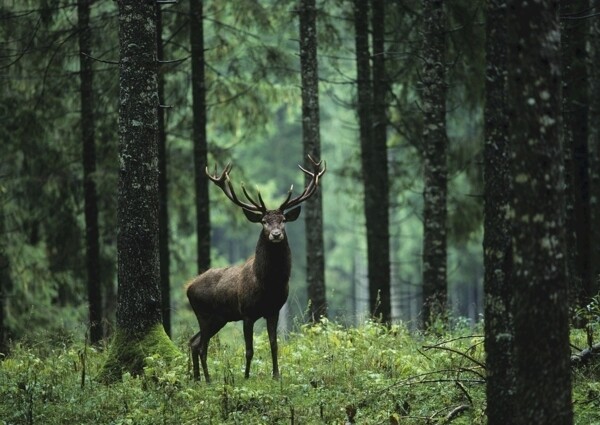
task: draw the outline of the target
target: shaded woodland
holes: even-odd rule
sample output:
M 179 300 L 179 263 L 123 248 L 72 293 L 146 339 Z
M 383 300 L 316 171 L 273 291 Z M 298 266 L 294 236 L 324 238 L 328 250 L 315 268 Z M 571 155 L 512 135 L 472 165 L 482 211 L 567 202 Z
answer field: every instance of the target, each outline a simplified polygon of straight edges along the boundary
M 280 329 L 290 331 L 305 323 L 335 322 L 351 328 L 370 320 L 436 336 L 462 325 L 485 333 L 487 420 L 490 424 L 573 424 L 571 362 L 586 364 L 596 351 L 600 300 L 598 296 L 600 209 L 599 81 L 600 11 L 597 0 L 559 1 L 368 0 L 233 2 L 193 1 L 24 1 L 0 7 L 2 41 L 0 45 L 2 140 L 0 165 L 0 353 L 9 353 L 11 345 L 49 335 L 58 342 L 81 338 L 96 346 L 110 340 L 108 358 L 98 379 L 108 382 L 119 381 L 123 373 L 142 374 L 146 352 L 177 359 L 176 338 L 185 337 L 196 321 L 184 295 L 184 283 L 209 268 L 241 263 L 255 250 L 258 229 L 208 184 L 207 173 L 233 163 L 236 179 L 255 193 L 258 188 L 267 205 L 280 205 L 292 184 L 297 195 L 307 185 L 296 165 L 311 169 L 311 156 L 326 162 L 328 172 L 303 208 L 302 218 L 286 227 L 293 256 L 290 296 L 279 317 Z M 587 337 L 586 347 L 570 347 L 569 331 L 581 328 Z M 130 350 L 131 340 L 143 348 Z

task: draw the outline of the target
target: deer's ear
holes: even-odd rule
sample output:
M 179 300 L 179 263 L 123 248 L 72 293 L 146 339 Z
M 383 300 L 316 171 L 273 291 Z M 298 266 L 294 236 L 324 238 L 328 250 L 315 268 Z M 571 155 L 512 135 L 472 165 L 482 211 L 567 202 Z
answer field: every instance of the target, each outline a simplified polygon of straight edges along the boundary
M 301 207 L 299 206 L 285 213 L 284 215 L 287 222 L 292 222 L 296 220 L 298 218 L 301 211 Z
M 263 215 L 262 214 L 251 211 L 244 208 L 242 208 L 242 210 L 248 220 L 254 223 L 260 223 L 262 219 Z

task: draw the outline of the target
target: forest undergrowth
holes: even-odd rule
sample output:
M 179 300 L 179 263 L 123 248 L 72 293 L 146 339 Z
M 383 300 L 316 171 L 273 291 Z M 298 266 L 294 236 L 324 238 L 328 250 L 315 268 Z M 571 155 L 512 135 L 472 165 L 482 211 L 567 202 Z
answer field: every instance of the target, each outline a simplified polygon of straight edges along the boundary
M 53 340 L 50 336 L 35 343 L 18 343 L 13 345 L 11 353 L 0 361 L 0 424 L 331 424 L 485 424 L 485 372 L 482 330 L 460 325 L 449 331 L 440 326 L 433 332 L 425 334 L 409 331 L 403 324 L 386 327 L 371 320 L 358 327 L 346 327 L 324 319 L 316 325 L 303 325 L 280 340 L 281 381 L 270 379 L 270 357 L 266 332 L 257 332 L 255 336 L 255 354 L 250 380 L 243 379 L 244 347 L 242 335 L 234 330 L 213 338 L 209 352 L 209 366 L 214 381 L 210 384 L 193 381 L 186 339 L 176 341 L 183 356 L 167 365 L 161 358 L 148 356 L 144 374 L 136 377 L 126 374 L 120 383 L 106 385 L 95 379 L 107 357 L 106 347 L 95 348 L 75 341 Z M 573 369 L 575 424 L 600 424 L 600 368 L 598 362 L 592 362 L 588 367 Z M 572 331 L 573 347 L 585 346 L 587 337 L 585 332 Z

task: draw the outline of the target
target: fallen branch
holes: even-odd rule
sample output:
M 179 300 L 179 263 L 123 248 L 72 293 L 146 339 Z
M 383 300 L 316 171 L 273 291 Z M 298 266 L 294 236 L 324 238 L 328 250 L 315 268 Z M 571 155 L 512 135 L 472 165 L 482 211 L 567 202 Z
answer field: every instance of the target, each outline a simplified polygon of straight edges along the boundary
M 448 424 L 449 423 L 456 418 L 466 411 L 472 408 L 471 407 L 471 406 L 465 404 L 461 405 L 460 405 L 453 409 L 447 414 L 442 423 L 444 424 Z
M 465 358 L 484 369 L 485 369 L 485 364 L 481 362 L 469 355 L 465 353 L 458 350 L 452 348 L 439 345 L 427 345 L 422 347 L 426 350 L 432 349 L 436 349 L 448 351 L 459 355 Z
M 571 367 L 580 367 L 586 365 L 591 359 L 600 354 L 600 343 L 591 346 L 571 356 Z

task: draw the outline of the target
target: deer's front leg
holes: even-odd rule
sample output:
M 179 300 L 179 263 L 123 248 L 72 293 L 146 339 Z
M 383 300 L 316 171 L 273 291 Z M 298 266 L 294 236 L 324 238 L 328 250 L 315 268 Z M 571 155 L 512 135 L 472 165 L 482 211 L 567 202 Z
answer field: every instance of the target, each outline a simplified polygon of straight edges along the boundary
M 253 356 L 253 329 L 254 321 L 250 319 L 244 319 L 243 324 L 243 330 L 246 348 L 246 358 L 245 379 L 249 378 L 250 371 L 250 367 Z
M 271 351 L 273 370 L 273 379 L 279 379 L 280 377 L 278 365 L 278 355 L 277 334 L 277 330 L 279 314 L 276 314 L 267 318 L 266 317 L 267 324 L 267 328 Z

